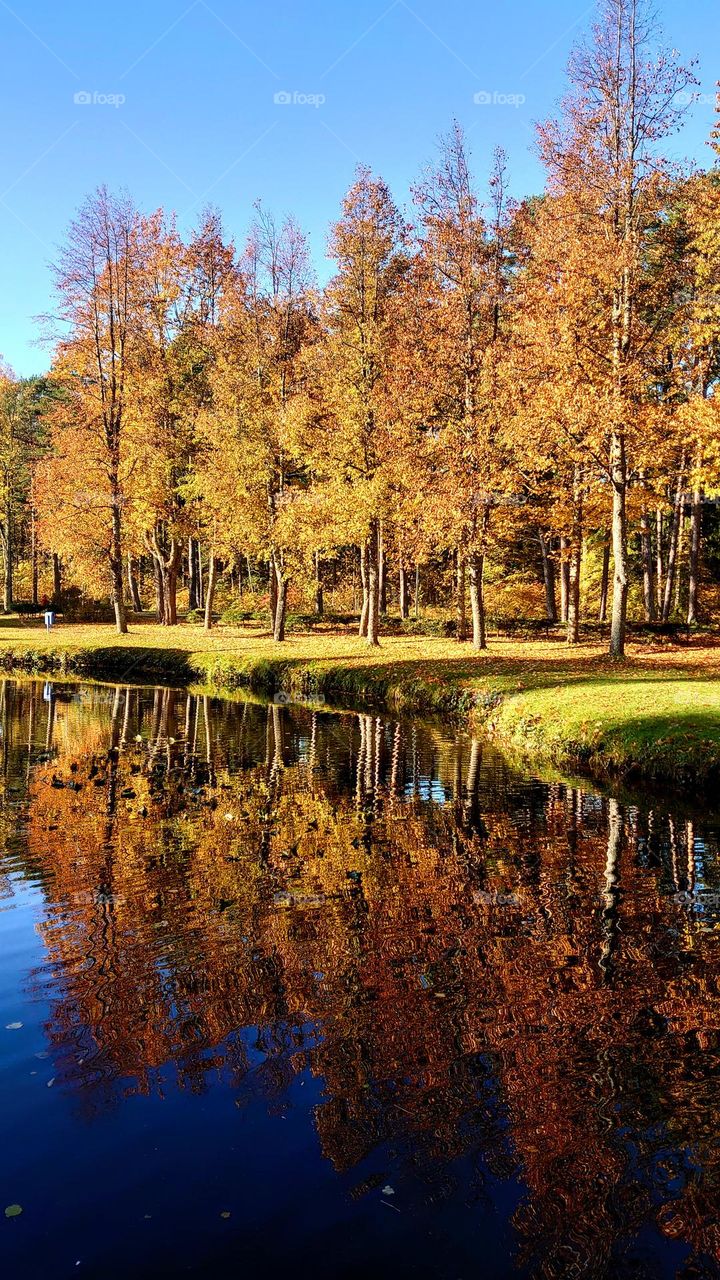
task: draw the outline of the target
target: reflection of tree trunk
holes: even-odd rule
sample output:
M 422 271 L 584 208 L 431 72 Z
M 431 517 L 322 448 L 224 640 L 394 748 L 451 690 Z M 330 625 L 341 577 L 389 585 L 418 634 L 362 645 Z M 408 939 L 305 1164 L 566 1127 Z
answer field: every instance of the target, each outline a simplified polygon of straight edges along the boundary
M 28 754 L 26 772 L 26 783 L 29 784 L 31 771 L 32 750 L 34 733 L 35 717 L 35 708 L 37 687 L 34 682 L 30 687 L 28 722 L 28 741 L 27 748 Z
M 48 703 L 48 712 L 46 730 L 45 750 L 49 752 L 52 748 L 53 742 L 55 719 L 55 699 L 53 687 L 50 685 L 50 697 Z
M 318 713 L 313 711 L 311 717 L 311 731 L 308 752 L 308 767 L 311 774 L 314 772 L 316 765 L 317 743 L 318 723 Z M 244 706 L 243 717 L 247 708 L 247 702 Z
M 671 815 L 668 817 L 669 839 L 672 877 L 675 890 L 679 891 L 681 887 L 681 881 L 679 869 L 677 839 L 674 821 Z
M 372 779 L 372 717 L 362 713 L 358 718 L 360 733 L 360 742 L 357 760 L 356 785 L 356 804 L 359 812 L 363 807 L 364 796 L 370 788 Z
M 479 786 L 482 752 L 480 740 L 473 738 L 471 742 L 464 801 L 464 819 L 467 827 L 471 830 L 477 830 L 479 825 Z
M 126 686 L 124 690 L 124 713 L 120 744 L 122 748 L 127 745 L 129 734 L 130 706 L 131 698 L 131 693 L 130 688 Z
M 391 766 L 390 787 L 390 795 L 397 796 L 399 775 L 401 746 L 401 727 L 399 723 L 396 723 L 394 731 Z
M 203 695 L 203 714 L 205 733 L 206 763 L 208 765 L 210 777 L 212 774 L 212 745 L 209 710 L 209 701 L 207 695 Z
M 689 820 L 686 825 L 687 861 L 687 888 L 690 895 L 694 894 L 695 888 L 696 873 L 695 858 L 695 833 L 694 824 Z
M 285 758 L 284 725 L 283 708 L 277 703 L 272 704 L 272 720 L 274 747 L 271 774 L 276 775 L 284 766 Z
M 618 912 L 620 889 L 619 868 L 623 829 L 623 817 L 618 801 L 612 798 L 608 800 L 608 837 L 603 898 L 602 926 L 603 942 L 600 959 L 600 965 L 606 981 L 611 978 L 613 957 L 618 931 Z

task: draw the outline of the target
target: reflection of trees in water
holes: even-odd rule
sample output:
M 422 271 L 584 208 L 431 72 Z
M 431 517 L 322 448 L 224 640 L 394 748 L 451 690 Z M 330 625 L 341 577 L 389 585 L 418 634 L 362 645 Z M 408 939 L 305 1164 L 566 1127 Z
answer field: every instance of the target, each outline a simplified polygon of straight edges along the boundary
M 527 1264 L 547 1276 L 631 1269 L 631 1242 L 648 1220 L 702 1254 L 719 1255 L 713 1200 L 720 1171 L 715 1143 L 719 1000 L 716 934 L 717 836 L 677 814 L 518 779 L 490 747 L 465 736 L 359 716 L 218 703 L 173 690 L 63 688 L 44 701 L 42 684 L 3 685 L 4 821 L 10 822 L 10 792 L 28 804 L 27 845 L 12 862 L 43 883 L 48 903 L 43 935 L 53 963 L 53 1016 L 48 1028 L 59 1079 L 88 1109 L 109 1105 L 130 1090 L 162 1091 L 173 1063 L 179 1087 L 200 1091 L 219 1073 L 247 1099 L 259 1095 L 278 1108 L 294 1075 L 307 1066 L 326 1083 L 314 1116 L 324 1153 L 345 1171 L 388 1142 L 436 1197 L 453 1192 L 453 1160 L 471 1154 L 480 1194 L 484 1178 L 519 1176 L 528 1188 L 515 1219 Z

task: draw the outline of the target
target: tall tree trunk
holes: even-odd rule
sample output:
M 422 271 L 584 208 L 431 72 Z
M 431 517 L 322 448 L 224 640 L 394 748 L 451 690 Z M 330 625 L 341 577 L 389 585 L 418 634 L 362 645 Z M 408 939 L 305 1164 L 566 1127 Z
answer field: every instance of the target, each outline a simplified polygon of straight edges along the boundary
M 698 623 L 699 568 L 702 527 L 702 490 L 697 483 L 693 486 L 690 514 L 689 565 L 688 608 L 687 620 L 690 625 Z
M 580 604 L 580 584 L 583 532 L 583 479 L 581 470 L 576 467 L 573 484 L 573 521 L 570 550 L 568 596 L 567 643 L 572 646 L 579 642 Z
M 610 655 L 614 658 L 624 658 L 625 650 L 628 585 L 627 546 L 627 517 L 626 506 L 627 484 L 627 468 L 624 431 L 615 429 L 612 436 L 610 465 L 612 489 L 613 591 L 610 642 Z
M 54 610 L 59 611 L 62 605 L 62 578 L 61 559 L 58 553 L 52 552 L 53 581 L 52 606 Z
M 379 522 L 378 529 L 378 565 L 379 587 L 379 612 L 380 616 L 384 616 L 387 612 L 387 565 L 384 538 L 384 534 L 382 522 Z
M 13 516 L 11 503 L 8 501 L 6 508 L 3 534 L 4 566 L 3 589 L 3 608 L 6 613 L 11 612 L 13 603 Z
M 173 626 L 177 624 L 177 584 L 182 558 L 182 548 L 173 535 L 168 536 L 167 531 L 162 525 L 158 524 L 145 534 L 145 545 L 152 556 L 155 569 L 158 612 L 159 619 L 162 625 Z
M 288 580 L 281 566 L 277 575 L 277 599 L 273 633 L 273 637 L 276 642 L 283 642 L 285 638 Z
M 315 578 L 315 612 L 317 617 L 323 617 L 324 613 L 324 598 L 323 585 L 321 571 L 321 563 L 319 551 L 315 551 L 314 556 Z
M 560 585 L 560 622 L 567 623 L 568 618 L 570 578 L 569 553 L 569 540 L 563 536 L 560 540 L 560 565 L 559 569 Z
M 652 530 L 647 505 L 643 503 L 641 518 L 641 556 L 643 571 L 643 599 L 645 619 L 648 622 L 654 622 L 656 617 L 656 604 L 653 551 L 652 544 Z
M 269 600 L 270 626 L 274 634 L 278 594 L 278 583 L 274 560 L 271 557 L 268 563 L 268 572 L 269 576 L 268 583 Z
M 473 647 L 477 650 L 485 650 L 487 646 L 483 580 L 484 572 L 484 555 L 481 551 L 475 550 L 469 554 L 468 559 L 469 590 L 472 614 L 473 636 Z
M 367 640 L 369 646 L 374 647 L 379 644 L 380 579 L 380 538 L 379 523 L 376 519 L 370 523 L 370 534 L 368 539 L 367 566 L 367 583 L 368 601 L 367 624 Z
M 456 593 L 456 639 L 461 643 L 467 640 L 467 605 L 466 601 L 467 591 L 466 581 L 467 577 L 465 556 L 459 547 L 456 552 L 456 571 L 455 575 Z
M 172 555 L 170 561 L 163 566 L 164 615 L 163 624 L 169 626 L 177 625 L 177 582 L 179 569 L 180 553 L 179 547 L 176 553 Z
M 133 609 L 137 612 L 142 612 L 142 604 L 140 596 L 135 564 L 134 558 L 130 555 L 127 556 L 127 576 L 129 593 Z
M 127 634 L 128 630 L 125 605 L 123 568 L 124 560 L 122 543 L 121 496 L 115 477 L 111 477 L 112 499 L 112 535 L 110 559 L 110 564 L 112 579 L 112 599 L 115 616 L 116 627 L 119 634 Z
M 415 561 L 415 580 L 414 603 L 414 616 L 416 621 L 419 620 L 420 614 L 420 600 L 421 592 L 420 569 L 419 559 Z
M 657 615 L 662 613 L 664 593 L 664 549 L 663 526 L 663 512 L 659 506 L 656 510 L 656 568 L 655 579 L 656 611 Z
M 207 588 L 205 596 L 204 623 L 204 631 L 210 631 L 213 624 L 212 614 L 216 584 L 217 568 L 217 562 L 212 546 L 209 554 Z
M 546 608 L 546 615 L 549 621 L 555 623 L 557 619 L 557 610 L 555 580 L 555 567 L 549 553 L 547 538 L 543 531 L 538 530 L 538 539 L 541 551 Z
M 271 555 L 271 566 L 275 583 L 275 610 L 273 620 L 273 637 L 276 642 L 283 642 L 285 637 L 288 590 L 290 580 L 285 568 L 284 554 L 281 549 L 273 548 Z
M 155 583 L 156 609 L 157 618 L 158 622 L 162 624 L 164 616 L 164 600 L 163 577 L 160 565 L 156 557 L 153 555 L 152 560 Z
M 196 560 L 197 606 L 200 610 L 204 608 L 205 600 L 205 594 L 203 573 L 202 550 L 202 546 L 199 540 L 196 540 Z
M 609 595 L 609 581 L 611 546 L 611 540 L 609 536 L 606 536 L 603 544 L 603 550 L 598 618 L 601 623 L 605 623 L 607 619 L 607 610 Z
M 683 509 L 681 513 L 678 538 L 677 551 L 677 558 L 675 576 L 674 601 L 674 611 L 676 615 L 680 613 L 680 597 L 682 581 L 682 576 L 681 572 L 684 549 L 684 544 L 686 523 L 684 513 L 685 497 L 683 497 Z
M 360 548 L 360 574 L 362 590 L 362 602 L 359 626 L 359 637 L 366 637 L 368 633 L 369 597 L 368 572 L 368 550 L 367 543 L 363 543 Z
M 199 597 L 197 575 L 197 566 L 196 541 L 193 537 L 189 537 L 187 550 L 188 560 L 188 604 L 189 610 L 196 610 L 199 606 Z
M 661 619 L 664 623 L 669 620 L 672 604 L 672 596 L 677 565 L 680 528 L 683 506 L 686 458 L 683 454 L 674 497 L 669 539 L 667 565 L 664 588 Z
M 407 619 L 409 610 L 408 599 L 408 583 L 407 570 L 401 558 L 399 569 L 399 605 L 400 617 L 403 621 Z
M 37 608 L 38 602 L 38 581 L 39 577 L 38 558 L 37 523 L 37 515 L 33 500 L 31 508 L 31 594 L 33 607 Z

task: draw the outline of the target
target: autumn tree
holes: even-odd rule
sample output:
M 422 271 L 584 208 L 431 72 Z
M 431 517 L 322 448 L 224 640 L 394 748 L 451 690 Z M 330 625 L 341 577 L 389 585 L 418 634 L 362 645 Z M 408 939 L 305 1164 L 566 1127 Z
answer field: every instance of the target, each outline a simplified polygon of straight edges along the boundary
M 141 222 L 128 197 L 113 196 L 101 187 L 83 206 L 71 226 L 55 272 L 61 333 L 52 374 L 61 393 L 53 417 L 54 455 L 44 469 L 43 503 L 46 528 L 64 524 L 66 545 L 90 557 L 111 595 L 117 629 L 121 634 L 127 631 L 123 568 L 127 484 L 135 462 L 130 444 L 128 375 L 137 353 L 144 286 L 139 261 Z
M 359 632 L 372 647 L 378 644 L 381 591 L 381 528 L 388 501 L 386 460 L 392 451 L 393 422 L 387 394 L 390 353 L 392 349 L 392 298 L 400 287 L 406 267 L 406 228 L 386 184 L 361 167 L 343 202 L 341 218 L 332 230 L 329 251 L 337 272 L 325 289 L 321 317 L 324 334 L 314 358 L 310 433 L 306 437 L 306 458 L 322 490 L 327 525 L 332 529 L 331 541 L 338 545 L 354 541 L 359 545 L 363 599 Z
M 292 449 L 292 411 L 300 380 L 300 356 L 312 328 L 310 297 L 311 276 L 305 237 L 291 218 L 278 227 L 273 217 L 258 206 L 247 244 L 222 305 L 216 350 L 211 379 L 211 399 L 201 421 L 204 440 L 200 489 L 210 507 L 215 551 L 238 545 L 269 563 L 271 623 L 275 640 L 284 640 L 288 589 L 296 563 L 292 511 L 295 489 L 302 484 L 302 469 Z
M 419 255 L 425 264 L 428 293 L 424 322 L 430 329 L 431 373 L 425 380 L 429 392 L 428 413 L 436 421 L 442 461 L 438 463 L 439 493 L 444 494 L 446 536 L 457 553 L 461 571 L 468 566 L 474 648 L 486 648 L 486 631 L 483 580 L 492 513 L 504 496 L 505 471 L 500 446 L 500 407 L 497 376 L 500 359 L 503 303 L 507 290 L 507 225 L 508 207 L 504 156 L 498 151 L 490 181 L 487 218 L 473 184 L 463 135 L 457 124 L 441 143 L 439 164 L 416 189 L 415 196 L 421 219 Z
M 604 0 L 591 42 L 575 50 L 569 69 L 571 86 L 560 120 L 540 129 L 540 150 L 548 173 L 550 193 L 564 200 L 563 235 L 577 237 L 583 244 L 587 275 L 597 293 L 600 324 L 593 329 L 593 347 L 599 338 L 602 350 L 592 355 L 606 372 L 596 387 L 602 411 L 612 502 L 611 520 L 614 574 L 610 651 L 615 658 L 624 654 L 628 590 L 628 489 L 635 458 L 637 405 L 643 398 L 647 382 L 643 357 L 649 333 L 638 308 L 638 292 L 650 232 L 658 216 L 669 175 L 657 145 L 677 127 L 683 108 L 678 97 L 690 75 L 673 54 L 655 52 L 653 22 L 642 0 Z

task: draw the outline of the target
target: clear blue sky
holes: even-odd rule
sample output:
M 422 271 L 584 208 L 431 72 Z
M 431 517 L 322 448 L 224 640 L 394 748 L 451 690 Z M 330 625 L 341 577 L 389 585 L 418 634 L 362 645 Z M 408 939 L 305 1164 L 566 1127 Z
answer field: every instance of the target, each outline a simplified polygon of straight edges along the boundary
M 594 8 L 576 0 L 273 0 L 239 3 L 235 0 L 130 0 L 114 5 L 85 0 L 0 0 L 3 120 L 0 183 L 0 352 L 21 375 L 44 369 L 49 353 L 33 345 L 33 316 L 50 308 L 50 261 L 79 202 L 100 183 L 129 189 L 141 208 L 177 210 L 181 230 L 190 227 L 204 202 L 220 206 L 228 232 L 241 242 L 256 197 L 278 214 L 292 211 L 308 231 L 320 278 L 324 277 L 326 235 L 358 160 L 367 163 L 388 181 L 399 203 L 406 204 L 410 184 L 433 154 L 436 139 L 456 116 L 467 130 L 475 171 L 486 174 L 494 145 L 501 144 L 509 154 L 512 188 L 516 196 L 541 188 L 542 176 L 533 153 L 533 122 L 551 113 L 563 90 L 565 65 L 572 42 L 588 27 Z M 673 145 L 675 152 L 706 164 L 713 84 L 720 76 L 720 27 L 716 0 L 659 0 L 658 11 L 669 42 L 688 58 L 699 56 L 701 89 L 708 99 L 689 108 L 686 130 Z M 83 91 L 92 95 L 124 95 L 122 104 L 73 101 Z M 276 103 L 273 96 L 281 92 L 325 101 Z M 483 106 L 472 99 L 483 91 L 497 99 Z M 502 101 L 505 95 L 523 95 L 521 106 Z

